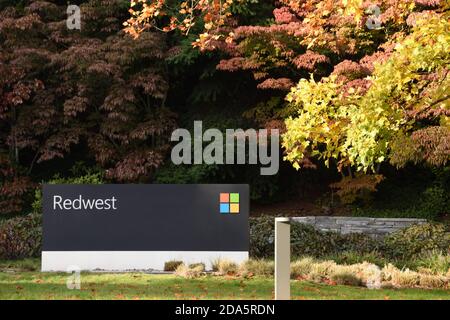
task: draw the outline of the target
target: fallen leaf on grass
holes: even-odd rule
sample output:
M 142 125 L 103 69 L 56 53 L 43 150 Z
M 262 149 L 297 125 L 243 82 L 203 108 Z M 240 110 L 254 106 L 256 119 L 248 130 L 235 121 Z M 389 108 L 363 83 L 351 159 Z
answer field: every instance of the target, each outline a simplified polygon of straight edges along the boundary
M 312 287 L 305 286 L 305 287 L 301 289 L 305 291 L 316 292 L 320 292 L 320 289 Z
M 330 280 L 324 280 L 324 282 L 325 284 L 334 286 L 338 284 L 334 281 Z
M 208 289 L 205 285 L 201 284 L 197 286 L 199 289 L 207 293 L 208 291 Z

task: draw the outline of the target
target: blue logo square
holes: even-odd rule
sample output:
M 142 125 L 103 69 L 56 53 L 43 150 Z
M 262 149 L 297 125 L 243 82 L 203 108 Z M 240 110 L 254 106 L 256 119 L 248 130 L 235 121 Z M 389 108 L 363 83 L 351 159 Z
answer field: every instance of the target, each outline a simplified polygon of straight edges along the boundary
M 229 213 L 229 204 L 227 203 L 221 203 L 220 206 L 220 213 Z

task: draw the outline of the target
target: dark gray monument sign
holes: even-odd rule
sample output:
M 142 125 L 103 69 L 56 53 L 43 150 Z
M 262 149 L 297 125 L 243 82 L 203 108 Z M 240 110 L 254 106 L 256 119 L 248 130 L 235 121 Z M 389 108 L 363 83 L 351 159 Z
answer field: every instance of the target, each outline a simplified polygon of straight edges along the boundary
M 162 269 L 167 260 L 180 260 L 188 263 L 202 262 L 209 266 L 212 261 L 219 258 L 225 258 L 239 262 L 248 258 L 249 234 L 248 218 L 249 212 L 249 185 L 136 185 L 44 185 L 43 190 L 43 238 L 42 271 L 63 271 L 73 267 L 83 270 L 103 269 L 107 270 Z

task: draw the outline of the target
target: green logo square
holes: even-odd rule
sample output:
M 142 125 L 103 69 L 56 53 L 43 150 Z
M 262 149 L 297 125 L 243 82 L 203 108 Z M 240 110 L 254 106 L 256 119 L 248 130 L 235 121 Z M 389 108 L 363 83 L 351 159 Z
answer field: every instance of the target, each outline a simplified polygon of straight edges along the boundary
M 230 202 L 233 203 L 239 203 L 239 193 L 230 193 Z

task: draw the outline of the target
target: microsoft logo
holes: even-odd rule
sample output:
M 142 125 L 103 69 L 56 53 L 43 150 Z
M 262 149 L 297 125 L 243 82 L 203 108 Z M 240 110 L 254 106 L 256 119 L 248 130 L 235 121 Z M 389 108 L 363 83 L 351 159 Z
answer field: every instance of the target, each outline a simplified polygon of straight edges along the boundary
M 225 214 L 231 213 L 234 214 L 238 214 L 239 212 L 239 193 L 220 193 L 220 213 Z

